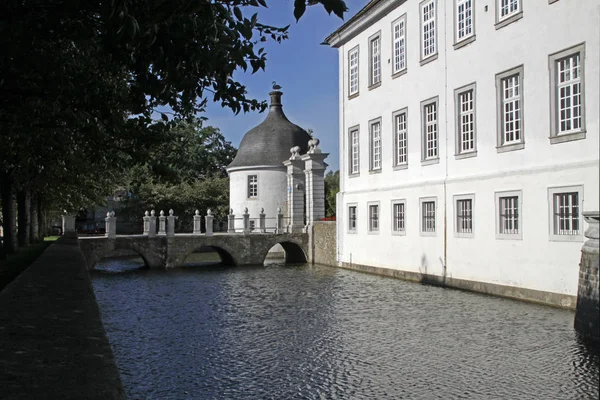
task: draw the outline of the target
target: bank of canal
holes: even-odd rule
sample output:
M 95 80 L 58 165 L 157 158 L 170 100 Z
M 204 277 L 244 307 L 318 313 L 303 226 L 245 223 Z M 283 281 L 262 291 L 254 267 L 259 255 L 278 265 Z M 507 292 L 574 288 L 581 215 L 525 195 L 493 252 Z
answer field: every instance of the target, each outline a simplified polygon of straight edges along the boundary
M 461 399 L 597 399 L 599 394 L 599 358 L 579 341 L 573 329 L 573 312 L 504 299 L 405 282 L 388 278 L 322 266 L 275 266 L 248 268 L 187 268 L 168 271 L 132 270 L 136 261 L 108 260 L 92 276 L 95 293 L 127 394 L 132 399 Z

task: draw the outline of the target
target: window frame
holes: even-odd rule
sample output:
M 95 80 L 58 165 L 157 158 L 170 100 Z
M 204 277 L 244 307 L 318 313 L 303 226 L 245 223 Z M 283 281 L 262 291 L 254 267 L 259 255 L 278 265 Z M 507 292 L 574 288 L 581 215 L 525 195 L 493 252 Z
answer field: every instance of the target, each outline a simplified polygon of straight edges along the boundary
M 475 6 L 476 0 L 458 0 L 454 0 L 454 42 L 453 46 L 455 50 L 475 41 L 476 37 L 475 28 Z M 471 3 L 471 33 L 463 37 L 464 38 L 459 38 L 459 20 L 458 18 L 459 14 L 458 12 L 459 2 L 465 2 L 470 1 Z
M 393 170 L 408 169 L 408 109 L 409 108 L 405 107 L 392 113 L 392 122 L 393 132 L 392 136 L 393 162 Z M 402 115 L 405 115 L 405 119 L 406 131 L 404 140 L 405 142 L 405 161 L 401 163 L 398 163 L 398 133 L 396 119 Z
M 437 232 L 438 228 L 437 223 L 437 196 L 431 196 L 429 197 L 423 197 L 419 198 L 419 215 L 420 219 L 419 222 L 419 226 L 420 236 L 434 237 L 437 236 Z M 433 219 L 434 231 L 423 231 L 424 225 L 424 216 L 423 209 L 424 203 L 434 202 L 434 212 Z
M 407 203 L 406 199 L 396 199 L 391 201 L 391 231 L 392 235 L 399 236 L 406 236 L 407 226 L 407 220 L 406 216 L 407 208 Z M 404 229 L 400 230 L 396 230 L 396 223 L 395 206 L 397 205 L 403 205 L 404 209 L 404 218 L 403 223 Z
M 360 92 L 360 56 L 359 45 L 356 45 L 348 51 L 347 61 L 348 63 L 348 98 L 351 99 L 358 96 Z M 356 91 L 354 92 L 351 91 L 352 83 L 351 57 L 351 56 L 356 52 Z
M 518 7 L 518 11 L 514 12 L 503 17 L 501 15 L 501 0 L 495 0 L 495 29 L 497 30 L 502 28 L 512 23 L 517 21 L 523 17 L 523 0 L 516 0 Z
M 476 205 L 475 200 L 475 193 L 470 193 L 468 194 L 461 194 L 453 196 L 454 220 L 454 237 L 459 238 L 474 238 L 475 234 L 475 209 Z M 471 232 L 460 232 L 459 229 L 458 218 L 459 216 L 458 201 L 471 200 Z
M 356 125 L 348 128 L 348 155 L 347 153 L 348 161 L 348 176 L 351 177 L 360 176 L 360 125 Z M 357 138 L 356 148 L 357 150 L 357 159 L 356 172 L 353 172 L 353 164 L 354 159 L 353 157 L 354 153 L 353 152 L 354 148 L 353 141 L 353 135 L 352 137 L 353 132 L 356 132 Z
M 501 191 L 495 192 L 495 220 L 496 224 L 495 231 L 495 235 L 496 239 L 505 240 L 522 240 L 523 236 L 523 199 L 522 190 L 511 190 L 509 191 Z M 517 204 L 517 215 L 518 233 L 515 234 L 511 233 L 500 233 L 500 202 L 501 198 L 514 197 L 518 197 Z
M 356 234 L 358 231 L 358 204 L 356 203 L 348 203 L 346 204 L 347 216 L 347 226 L 346 224 L 348 234 Z M 353 230 L 350 223 L 351 219 L 350 217 L 351 215 L 350 209 L 353 208 L 354 210 L 354 226 Z
M 407 37 L 407 17 L 405 12 L 404 14 L 395 20 L 391 24 L 391 33 L 392 57 L 391 61 L 392 65 L 392 79 L 407 73 Z M 404 67 L 396 70 L 396 65 L 395 46 L 396 42 L 395 35 L 395 27 L 401 23 L 403 23 L 403 27 L 404 33 L 403 37 L 404 43 Z
M 584 190 L 584 185 L 573 185 L 571 186 L 548 187 L 548 191 L 549 233 L 549 241 L 564 242 L 583 242 L 584 238 L 583 210 Z M 572 193 L 575 192 L 578 194 L 578 209 L 579 231 L 578 235 L 563 235 L 555 234 L 554 203 L 554 196 L 558 194 Z
M 383 133 L 382 118 L 378 117 L 369 121 L 368 125 L 369 127 L 369 173 L 378 173 L 382 171 L 383 157 L 382 158 L 383 148 L 383 143 L 382 139 L 383 137 Z M 373 126 L 379 125 L 379 166 L 375 168 L 375 149 L 373 137 Z
M 476 82 L 468 84 L 454 90 L 455 114 L 455 159 L 463 159 L 477 156 L 477 99 Z M 461 95 L 472 90 L 473 102 L 473 150 L 462 151 L 462 125 L 461 114 L 462 108 L 461 99 Z
M 258 175 L 256 174 L 251 174 L 247 175 L 247 199 L 251 200 L 258 199 L 258 193 L 259 195 L 258 186 Z M 251 195 L 251 188 L 254 187 L 256 192 L 256 194 L 255 195 Z M 255 178 L 255 182 L 251 182 L 252 178 Z
M 369 80 L 368 78 L 369 86 L 369 90 L 375 89 L 381 85 L 383 75 L 383 71 L 382 53 L 381 49 L 382 47 L 382 43 L 381 30 L 370 36 L 368 40 L 369 58 Z M 378 42 L 379 72 L 379 79 L 376 83 L 374 80 L 374 66 L 373 43 L 376 39 Z
M 436 96 L 420 102 L 422 103 L 420 108 L 421 112 L 421 162 L 422 166 L 430 165 L 439 163 L 440 155 L 440 139 L 439 96 Z M 436 155 L 432 157 L 427 157 L 427 132 L 426 107 L 435 104 L 436 114 Z
M 437 0 L 423 0 L 419 5 L 419 23 L 420 41 L 419 47 L 420 53 L 420 65 L 422 66 L 438 58 L 439 49 L 438 36 L 438 27 L 437 10 L 438 12 Z M 429 5 L 429 3 L 433 3 L 433 9 L 434 13 L 433 18 L 433 37 L 434 49 L 432 53 L 425 56 L 424 35 L 423 29 L 424 25 L 423 14 L 423 10 L 425 6 Z
M 496 87 L 496 98 L 497 128 L 497 144 L 496 148 L 498 153 L 500 153 L 524 149 L 525 145 L 524 102 L 524 65 L 520 65 L 499 73 L 495 75 Z M 520 141 L 514 143 L 504 144 L 504 111 L 503 103 L 504 99 L 503 94 L 503 81 L 515 75 L 519 75 L 519 90 L 520 112 Z
M 367 223 L 368 230 L 368 234 L 379 234 L 381 227 L 381 209 L 379 201 L 373 201 L 371 202 L 367 202 L 367 211 L 368 225 Z M 376 207 L 376 213 L 377 211 L 376 219 L 372 219 L 372 211 L 371 213 L 373 207 Z M 373 221 L 376 221 L 376 227 L 373 226 Z
M 550 82 L 550 132 L 549 139 L 551 144 L 556 144 L 571 141 L 585 139 L 586 135 L 585 88 L 585 43 L 581 43 L 548 55 L 549 78 Z M 580 129 L 569 132 L 559 133 L 559 114 L 560 112 L 558 104 L 560 100 L 558 94 L 558 70 L 557 63 L 562 60 L 579 53 L 580 59 L 580 110 L 581 122 Z

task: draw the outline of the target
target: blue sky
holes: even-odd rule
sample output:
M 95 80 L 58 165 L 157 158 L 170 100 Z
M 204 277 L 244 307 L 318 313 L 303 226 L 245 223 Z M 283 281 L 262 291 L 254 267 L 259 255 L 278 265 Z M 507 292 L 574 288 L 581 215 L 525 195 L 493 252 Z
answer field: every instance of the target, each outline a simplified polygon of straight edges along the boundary
M 267 2 L 269 8 L 247 7 L 244 11 L 247 17 L 258 11 L 260 23 L 278 26 L 290 25 L 288 39 L 279 44 L 275 42 L 266 42 L 267 61 L 265 71 L 260 71 L 254 74 L 239 72 L 233 77 L 246 86 L 249 95 L 260 100 L 268 100 L 268 92 L 272 90 L 272 82 L 276 81 L 282 87 L 284 111 L 290 120 L 305 129 L 310 128 L 314 130 L 314 136 L 320 139 L 322 151 L 331 153 L 327 160 L 331 170 L 337 170 L 339 166 L 338 135 L 338 50 L 320 43 L 344 22 L 333 14 L 329 15 L 320 4 L 309 7 L 297 24 L 293 18 L 293 0 L 272 0 Z M 235 115 L 228 109 L 224 109 L 217 103 L 209 102 L 207 112 L 203 115 L 209 119 L 205 123 L 219 128 L 224 135 L 234 146 L 238 147 L 243 135 L 266 117 L 266 113 L 253 112 Z M 362 8 L 369 0 L 345 0 L 349 10 L 345 17 L 345 21 Z

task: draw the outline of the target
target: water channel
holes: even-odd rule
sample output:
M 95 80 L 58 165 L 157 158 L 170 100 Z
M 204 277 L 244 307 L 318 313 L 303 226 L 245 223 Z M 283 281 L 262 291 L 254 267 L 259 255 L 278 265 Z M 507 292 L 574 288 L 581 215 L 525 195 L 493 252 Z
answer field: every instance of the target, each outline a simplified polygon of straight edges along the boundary
M 141 259 L 106 259 L 92 275 L 95 293 L 127 394 L 130 399 L 488 399 L 599 399 L 599 354 L 581 344 L 573 329 L 573 312 L 509 300 L 412 283 L 324 266 L 287 266 L 277 265 L 237 268 L 205 266 L 164 271 L 138 269 Z

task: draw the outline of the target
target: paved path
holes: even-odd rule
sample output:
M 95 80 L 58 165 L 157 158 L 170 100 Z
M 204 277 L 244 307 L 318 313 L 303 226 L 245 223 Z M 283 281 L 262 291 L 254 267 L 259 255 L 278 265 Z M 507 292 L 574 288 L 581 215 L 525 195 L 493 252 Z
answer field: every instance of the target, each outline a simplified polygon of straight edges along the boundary
M 0 400 L 16 399 L 124 399 L 125 397 L 118 370 L 102 324 L 83 255 L 75 238 L 63 237 L 45 251 L 41 257 L 0 293 Z

